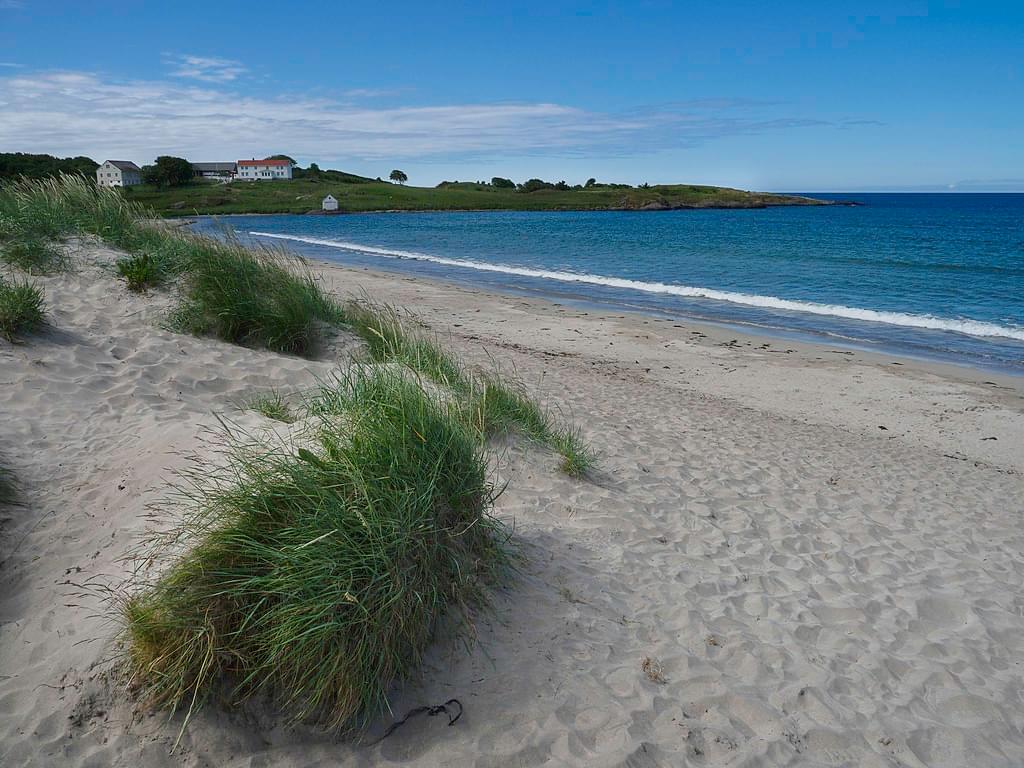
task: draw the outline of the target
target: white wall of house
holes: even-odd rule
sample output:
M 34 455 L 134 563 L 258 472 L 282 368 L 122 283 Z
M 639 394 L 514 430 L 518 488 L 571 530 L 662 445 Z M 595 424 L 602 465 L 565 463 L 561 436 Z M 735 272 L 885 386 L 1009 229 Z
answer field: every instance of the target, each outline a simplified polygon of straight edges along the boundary
M 242 180 L 268 180 L 293 179 L 292 167 L 291 163 L 279 164 L 268 164 L 263 161 L 238 161 L 236 178 Z
M 338 201 L 333 196 L 329 195 L 323 199 L 322 204 L 322 210 L 327 211 L 334 211 L 338 210 Z
M 124 171 L 111 163 L 107 161 L 97 169 L 96 173 L 98 186 L 107 187 L 116 187 L 131 186 L 141 184 L 141 174 L 136 171 L 128 170 Z

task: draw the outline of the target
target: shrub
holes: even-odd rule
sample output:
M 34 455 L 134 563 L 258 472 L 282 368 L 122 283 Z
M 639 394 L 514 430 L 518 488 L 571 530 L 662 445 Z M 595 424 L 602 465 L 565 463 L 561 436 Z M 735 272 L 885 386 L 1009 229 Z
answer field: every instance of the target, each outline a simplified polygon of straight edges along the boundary
M 530 193 L 542 190 L 548 190 L 555 189 L 555 185 L 533 177 L 517 187 L 517 191 L 525 193 Z
M 41 237 L 28 237 L 3 244 L 0 248 L 0 260 L 33 275 L 43 275 L 52 273 L 66 268 L 66 256 L 63 250 Z
M 0 334 L 9 341 L 14 341 L 17 335 L 34 331 L 43 325 L 45 321 L 43 295 L 40 289 L 26 282 L 17 282 L 9 283 L 0 278 Z
M 229 464 L 220 472 L 198 467 L 183 490 L 191 510 L 164 543 L 185 541 L 187 547 L 158 579 L 125 601 L 123 613 L 130 668 L 153 704 L 197 707 L 226 681 L 233 687 L 228 700 L 238 703 L 254 695 L 270 695 L 293 719 L 308 719 L 329 727 L 351 725 L 384 709 L 389 686 L 415 671 L 441 617 L 448 617 L 457 631 L 467 632 L 471 611 L 486 604 L 486 588 L 508 565 L 503 527 L 488 514 L 493 495 L 480 438 L 451 403 L 425 390 L 406 370 L 358 366 L 319 392 L 320 418 L 307 448 L 260 448 L 234 443 Z

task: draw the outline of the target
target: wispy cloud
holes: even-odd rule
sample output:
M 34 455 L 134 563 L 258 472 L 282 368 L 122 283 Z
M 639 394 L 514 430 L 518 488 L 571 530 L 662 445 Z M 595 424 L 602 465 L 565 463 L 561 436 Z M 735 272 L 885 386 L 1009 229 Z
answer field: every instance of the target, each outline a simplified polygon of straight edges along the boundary
M 376 98 L 395 94 L 397 91 L 389 89 L 357 88 L 353 88 L 344 91 L 342 94 L 343 97 L 353 99 Z
M 249 71 L 241 62 L 223 58 L 191 55 L 185 54 L 164 54 L 164 61 L 173 68 L 170 74 L 175 77 L 188 78 L 211 83 L 223 83 L 232 81 Z
M 24 8 L 24 2 L 21 0 L 0 0 L 0 10 L 11 10 L 20 9 Z
M 881 121 L 868 119 L 852 119 L 848 120 L 844 120 L 839 123 L 839 127 L 842 129 L 849 129 L 863 127 L 881 127 L 885 125 L 885 123 Z
M 80 71 L 0 75 L 0 131 L 6 146 L 31 151 L 128 157 L 143 161 L 167 152 L 199 159 L 218 159 L 274 152 L 315 159 L 419 159 L 536 154 L 571 156 L 627 156 L 673 147 L 692 146 L 726 136 L 836 126 L 818 119 L 778 114 L 778 107 L 725 99 L 652 106 L 623 113 L 597 112 L 555 103 L 501 103 L 403 107 L 370 107 L 332 99 L 297 96 L 281 97 L 244 95 L 221 87 L 165 81 L 114 81 Z M 216 69 L 204 59 L 205 65 L 190 64 L 206 81 L 226 81 L 236 76 Z
M 12 62 L 0 62 L 0 67 L 5 68 L 21 68 L 24 66 L 18 63 Z

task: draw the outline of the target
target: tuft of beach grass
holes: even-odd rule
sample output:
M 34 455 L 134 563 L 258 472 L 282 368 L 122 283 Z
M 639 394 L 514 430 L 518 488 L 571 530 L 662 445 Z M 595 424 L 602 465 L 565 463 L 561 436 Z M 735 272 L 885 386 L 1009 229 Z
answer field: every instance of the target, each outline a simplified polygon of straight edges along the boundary
M 46 275 L 67 269 L 67 256 L 62 249 L 46 239 L 39 237 L 28 237 L 0 244 L 0 260 L 31 275 Z
M 171 328 L 199 335 L 211 335 L 230 342 L 264 347 L 276 351 L 304 355 L 315 353 L 323 324 L 337 323 L 341 309 L 323 291 L 304 262 L 279 250 L 265 248 L 251 249 L 233 241 L 223 242 L 194 237 L 184 256 L 184 297 L 171 316 Z
M 487 604 L 487 585 L 499 583 L 508 563 L 505 529 L 489 514 L 494 491 L 487 474 L 483 443 L 455 405 L 419 384 L 414 376 L 386 367 L 357 365 L 322 389 L 322 407 L 302 447 L 233 441 L 229 460 L 221 471 L 202 465 L 186 478 L 178 501 L 188 509 L 180 525 L 161 541 L 179 554 L 157 578 L 124 600 L 121 612 L 132 680 L 152 704 L 192 711 L 216 694 L 236 704 L 254 696 L 269 696 L 289 717 L 331 728 L 353 728 L 384 709 L 389 688 L 415 671 L 441 619 L 469 635 L 472 613 Z
M 44 300 L 42 290 L 26 281 L 17 281 L 9 282 L 0 277 L 0 335 L 12 343 L 19 336 L 36 330 L 45 324 Z
M 253 396 L 244 404 L 244 409 L 255 411 L 269 419 L 288 424 L 295 422 L 296 417 L 283 395 L 277 390 L 270 391 Z
M 453 392 L 467 410 L 471 421 L 485 435 L 514 432 L 561 454 L 561 470 L 574 477 L 583 476 L 596 465 L 596 454 L 577 428 L 560 423 L 530 397 L 521 383 L 496 371 L 480 372 L 470 369 L 442 346 L 436 338 L 417 327 L 393 307 L 364 299 L 346 304 L 340 318 L 366 342 L 370 358 L 378 362 L 398 362 Z

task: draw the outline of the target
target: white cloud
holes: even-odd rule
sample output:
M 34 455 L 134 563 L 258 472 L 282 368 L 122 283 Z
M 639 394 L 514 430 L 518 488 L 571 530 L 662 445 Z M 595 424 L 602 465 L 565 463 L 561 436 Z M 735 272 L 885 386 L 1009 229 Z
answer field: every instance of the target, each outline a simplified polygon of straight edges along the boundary
M 830 124 L 821 121 L 765 115 L 765 106 L 720 99 L 632 110 L 627 114 L 600 113 L 552 103 L 507 103 L 375 108 L 304 96 L 250 96 L 210 86 L 158 81 L 115 82 L 83 71 L 0 75 L 0 135 L 6 148 L 66 155 L 86 154 L 101 160 L 111 155 L 143 162 L 165 152 L 200 160 L 217 160 L 284 152 L 300 158 L 330 161 L 346 158 L 373 159 L 419 159 L 536 154 L 571 156 L 620 156 L 701 143 L 718 137 Z
M 233 81 L 248 71 L 240 62 L 228 59 L 181 54 L 165 54 L 164 61 L 174 68 L 170 74 L 175 77 L 196 79 L 204 82 L 221 83 Z

